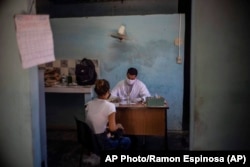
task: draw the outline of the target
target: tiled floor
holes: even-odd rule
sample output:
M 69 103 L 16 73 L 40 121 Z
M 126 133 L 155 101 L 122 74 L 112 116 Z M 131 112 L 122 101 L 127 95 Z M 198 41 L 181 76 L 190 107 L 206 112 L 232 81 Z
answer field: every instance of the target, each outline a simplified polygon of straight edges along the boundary
M 76 131 L 72 130 L 62 131 L 63 130 L 57 131 L 47 131 L 47 155 L 48 167 L 74 167 L 79 166 L 79 160 L 80 150 L 81 146 L 77 142 Z M 160 137 L 148 137 L 150 136 L 144 137 L 130 136 L 133 142 L 133 150 L 140 150 L 138 151 L 147 150 L 153 151 L 158 150 L 164 150 L 164 138 Z M 168 132 L 168 150 L 188 150 L 188 133 L 184 133 Z

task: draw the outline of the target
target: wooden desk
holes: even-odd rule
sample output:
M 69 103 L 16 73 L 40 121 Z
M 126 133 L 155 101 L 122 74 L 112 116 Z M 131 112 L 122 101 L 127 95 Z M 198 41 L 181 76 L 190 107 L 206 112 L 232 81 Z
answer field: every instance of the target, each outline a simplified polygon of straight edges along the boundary
M 134 135 L 147 135 L 162 136 L 166 136 L 167 128 L 167 109 L 170 108 L 166 105 L 161 107 L 148 107 L 144 104 L 131 104 L 121 105 L 120 103 L 120 105 L 116 107 L 117 111 L 116 115 L 117 123 L 121 123 L 125 129 L 125 134 Z

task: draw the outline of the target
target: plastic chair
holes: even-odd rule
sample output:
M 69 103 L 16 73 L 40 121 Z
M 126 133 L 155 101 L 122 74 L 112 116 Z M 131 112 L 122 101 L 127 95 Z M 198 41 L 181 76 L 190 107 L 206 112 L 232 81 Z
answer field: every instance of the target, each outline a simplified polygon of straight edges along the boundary
M 78 141 L 82 146 L 81 150 L 79 166 L 81 167 L 82 162 L 82 158 L 84 154 L 91 155 L 91 153 L 96 153 L 94 154 L 100 155 L 101 148 L 100 144 L 99 144 L 97 139 L 92 130 L 88 125 L 88 124 L 83 121 L 79 119 L 75 116 L 74 118 L 76 123 L 77 129 L 77 137 Z

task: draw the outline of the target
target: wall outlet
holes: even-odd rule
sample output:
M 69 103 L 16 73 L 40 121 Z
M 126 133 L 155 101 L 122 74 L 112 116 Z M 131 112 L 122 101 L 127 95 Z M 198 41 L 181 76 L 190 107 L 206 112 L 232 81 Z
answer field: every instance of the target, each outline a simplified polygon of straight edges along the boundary
M 176 46 L 180 46 L 182 43 L 182 39 L 178 38 L 176 38 L 174 42 Z
M 180 57 L 179 55 L 176 59 L 177 63 L 180 64 L 182 63 L 181 55 Z

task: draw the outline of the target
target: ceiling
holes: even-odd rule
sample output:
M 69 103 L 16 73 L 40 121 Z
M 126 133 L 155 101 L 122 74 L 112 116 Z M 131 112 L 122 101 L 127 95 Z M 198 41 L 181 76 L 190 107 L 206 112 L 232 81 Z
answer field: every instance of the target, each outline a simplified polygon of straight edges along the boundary
M 108 16 L 129 15 L 138 15 L 161 14 L 169 14 L 178 13 L 178 4 L 179 0 L 36 0 L 36 8 L 37 14 L 49 14 L 51 19 L 52 18 L 77 17 L 103 16 Z

